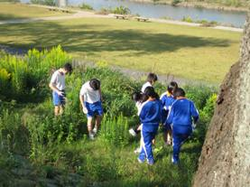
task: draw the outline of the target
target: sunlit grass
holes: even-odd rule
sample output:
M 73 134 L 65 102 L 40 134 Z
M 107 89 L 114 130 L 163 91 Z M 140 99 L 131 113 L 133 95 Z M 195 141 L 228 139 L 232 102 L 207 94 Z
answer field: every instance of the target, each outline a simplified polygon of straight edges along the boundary
M 51 16 L 68 15 L 68 13 L 64 13 L 57 11 L 51 11 L 47 10 L 49 9 L 32 6 L 27 5 L 19 3 L 12 3 L 0 2 L 0 21 L 4 20 L 17 19 L 29 18 L 38 17 L 47 17 Z
M 33 47 L 44 48 L 49 48 L 56 45 L 61 44 L 65 50 L 78 59 L 92 61 L 106 61 L 107 63 L 133 69 L 137 69 L 145 71 L 153 71 L 159 74 L 170 74 L 179 77 L 217 83 L 221 82 L 231 65 L 237 61 L 239 57 L 239 46 L 241 33 L 217 30 L 209 28 L 194 27 L 157 23 L 140 23 L 136 21 L 95 18 L 82 18 L 80 19 L 58 21 L 8 25 L 0 26 L 0 44 L 21 48 L 29 48 Z

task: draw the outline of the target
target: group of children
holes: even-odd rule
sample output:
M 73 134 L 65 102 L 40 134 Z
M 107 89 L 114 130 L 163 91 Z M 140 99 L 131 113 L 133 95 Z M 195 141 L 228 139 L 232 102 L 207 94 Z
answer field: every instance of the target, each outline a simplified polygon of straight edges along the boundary
M 192 124 L 197 122 L 199 115 L 198 111 L 195 107 L 194 103 L 185 97 L 185 91 L 181 88 L 179 88 L 177 82 L 170 82 L 165 93 L 162 94 L 160 98 L 154 90 L 153 85 L 157 81 L 157 77 L 154 73 L 150 73 L 147 78 L 147 82 L 142 86 L 141 92 L 136 92 L 132 95 L 132 99 L 136 102 L 136 106 L 138 110 L 138 115 L 140 119 L 140 125 L 130 129 L 129 132 L 131 135 L 136 136 L 141 130 L 140 148 L 136 149 L 136 153 L 139 150 L 139 155 L 138 160 L 140 164 L 146 160 L 149 165 L 154 165 L 154 160 L 152 148 L 152 144 L 155 144 L 155 137 L 157 133 L 160 122 L 163 126 L 163 133 L 164 141 L 166 145 L 173 145 L 173 150 L 172 163 L 176 165 L 179 161 L 179 157 L 180 149 L 182 145 L 188 138 L 192 134 L 193 128 Z
M 168 85 L 166 93 L 162 93 L 161 98 L 155 91 L 153 85 L 158 80 L 157 75 L 153 73 L 149 73 L 146 83 L 142 87 L 141 92 L 135 92 L 132 97 L 135 102 L 136 100 L 136 106 L 138 110 L 138 115 L 140 119 L 140 125 L 137 126 L 129 130 L 130 134 L 135 135 L 140 132 L 141 136 L 138 160 L 140 164 L 147 160 L 148 165 L 153 165 L 155 161 L 154 160 L 152 148 L 152 144 L 154 144 L 156 134 L 157 134 L 160 122 L 163 126 L 165 145 L 173 145 L 173 150 L 172 163 L 177 164 L 179 160 L 179 154 L 181 146 L 192 133 L 192 124 L 198 122 L 199 114 L 193 102 L 185 98 L 185 91 L 181 88 L 179 88 L 176 82 L 172 82 Z M 79 97 L 83 112 L 87 115 L 87 123 L 89 138 L 93 140 L 100 126 L 103 113 L 102 103 L 101 84 L 99 80 L 94 78 L 82 85 L 80 92 Z M 49 86 L 52 90 L 53 102 L 55 109 L 54 111 L 56 116 L 62 114 L 66 96 L 65 93 L 65 75 L 72 72 L 72 64 L 66 63 L 63 68 L 58 69 L 53 74 Z M 93 129 L 93 118 L 95 120 Z

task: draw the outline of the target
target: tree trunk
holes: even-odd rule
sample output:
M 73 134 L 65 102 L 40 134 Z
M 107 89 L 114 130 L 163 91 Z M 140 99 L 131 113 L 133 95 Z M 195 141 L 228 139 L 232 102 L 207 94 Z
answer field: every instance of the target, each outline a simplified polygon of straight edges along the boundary
M 221 86 L 214 115 L 210 124 L 202 150 L 201 156 L 199 160 L 199 164 L 198 169 L 194 178 L 193 185 L 195 187 L 241 187 L 250 187 L 250 18 L 249 14 L 245 25 L 243 38 L 242 41 L 240 51 L 241 56 L 239 62 L 232 66 L 230 71 L 227 75 Z

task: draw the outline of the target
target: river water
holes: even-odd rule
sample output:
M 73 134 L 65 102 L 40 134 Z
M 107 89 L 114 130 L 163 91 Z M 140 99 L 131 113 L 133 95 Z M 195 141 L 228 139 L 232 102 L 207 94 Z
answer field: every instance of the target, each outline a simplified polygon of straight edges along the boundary
M 144 3 L 136 2 L 125 0 L 68 0 L 68 5 L 80 5 L 83 3 L 90 5 L 96 10 L 99 10 L 103 8 L 114 8 L 120 6 L 124 6 L 129 8 L 132 14 L 138 14 L 143 17 L 152 18 L 170 18 L 176 20 L 180 20 L 184 17 L 189 17 L 193 20 L 200 20 L 215 21 L 221 24 L 229 26 L 239 27 L 243 27 L 244 23 L 246 19 L 246 13 L 244 12 L 230 11 L 226 11 L 210 9 L 206 9 L 191 7 L 179 7 L 168 5 L 157 5 L 149 3 Z M 21 1 L 26 2 L 30 0 L 23 0 Z

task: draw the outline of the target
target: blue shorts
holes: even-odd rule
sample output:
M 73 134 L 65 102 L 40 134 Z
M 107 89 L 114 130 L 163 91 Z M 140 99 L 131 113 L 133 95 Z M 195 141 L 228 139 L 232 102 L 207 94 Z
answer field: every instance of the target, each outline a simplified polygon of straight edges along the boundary
M 54 106 L 65 105 L 65 96 L 66 96 L 64 92 L 64 96 L 62 96 L 58 95 L 58 93 L 54 91 L 53 92 L 52 94 L 53 98 L 53 102 Z
M 85 106 L 87 109 L 88 110 L 87 117 L 94 117 L 94 115 L 102 116 L 103 112 L 103 110 L 102 105 L 100 101 L 93 103 L 84 102 L 85 104 Z

